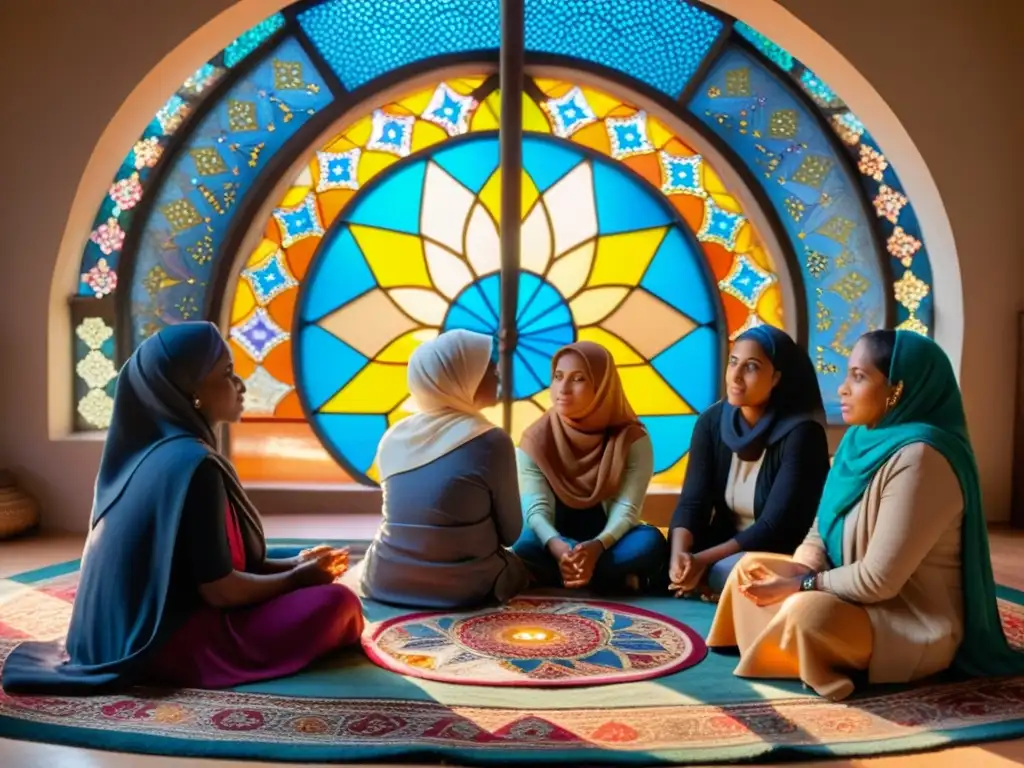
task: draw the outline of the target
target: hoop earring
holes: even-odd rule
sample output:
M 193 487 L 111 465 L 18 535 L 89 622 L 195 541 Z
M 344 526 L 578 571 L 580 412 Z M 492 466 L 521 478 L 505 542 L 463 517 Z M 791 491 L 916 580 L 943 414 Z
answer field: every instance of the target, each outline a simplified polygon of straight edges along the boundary
M 193 401 L 193 405 L 194 409 L 199 410 L 201 409 L 201 405 L 202 405 L 200 400 L 197 396 Z
M 897 384 L 891 396 L 886 400 L 887 410 L 891 410 L 897 406 L 903 393 L 904 388 L 904 384 L 901 380 Z

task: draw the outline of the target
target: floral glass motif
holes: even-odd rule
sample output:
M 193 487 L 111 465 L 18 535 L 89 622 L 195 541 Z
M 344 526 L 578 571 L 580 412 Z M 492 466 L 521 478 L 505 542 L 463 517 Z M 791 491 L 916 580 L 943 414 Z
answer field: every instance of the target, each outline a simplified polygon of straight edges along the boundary
M 280 208 L 275 210 L 273 215 L 282 232 L 281 245 L 287 248 L 299 241 L 308 238 L 321 236 L 325 231 L 321 222 L 315 199 L 312 195 L 307 195 L 300 204 L 292 208 Z
M 664 181 L 662 185 L 662 190 L 666 195 L 685 194 L 701 197 L 707 197 L 701 178 L 702 160 L 701 155 L 693 155 L 685 157 L 676 156 L 662 150 L 659 155 Z
M 416 119 L 412 116 L 395 116 L 379 110 L 373 114 L 372 132 L 371 136 L 366 149 L 389 152 L 400 157 L 406 157 L 411 151 L 412 139 L 412 128 Z
M 155 167 L 170 139 L 181 127 L 197 105 L 226 72 L 241 62 L 271 35 L 284 24 L 283 14 L 276 14 L 245 33 L 191 75 L 163 105 L 124 159 L 111 184 L 109 196 L 103 200 L 95 217 L 92 233 L 82 255 L 79 294 L 101 298 L 114 292 L 118 286 L 117 275 L 119 256 L 127 234 L 133 223 L 134 210 L 148 190 L 150 172 Z
M 250 267 L 243 271 L 242 275 L 249 283 L 261 304 L 266 304 L 283 292 L 298 285 L 297 280 L 291 275 L 280 251 L 276 251 L 273 256 L 264 263 L 255 267 Z
M 551 120 L 555 135 L 563 138 L 567 138 L 580 129 L 597 121 L 597 117 L 580 88 L 575 87 L 559 98 L 545 100 L 541 105 Z
M 246 413 L 255 416 L 273 414 L 283 399 L 291 393 L 293 387 L 276 379 L 261 366 L 257 366 L 252 374 L 244 379 L 246 390 Z
M 778 218 L 796 255 L 803 276 L 804 296 L 810 321 L 808 347 L 814 351 L 822 393 L 830 416 L 838 419 L 838 376 L 856 339 L 864 332 L 884 326 L 889 304 L 886 275 L 882 270 L 873 230 L 875 225 L 864 205 L 859 182 L 839 153 L 846 150 L 813 114 L 789 79 L 779 75 L 740 45 L 727 48 L 711 68 L 688 108 L 720 138 L 726 142 L 751 173 L 779 214 Z M 729 95 L 726 83 L 731 72 L 747 71 L 750 95 Z M 773 117 L 784 111 L 791 114 L 785 131 L 772 131 Z
M 678 482 L 695 414 L 715 401 L 719 379 L 714 289 L 701 277 L 700 252 L 682 236 L 675 214 L 655 189 L 641 187 L 608 160 L 593 160 L 559 140 L 532 136 L 524 140 L 523 254 L 516 321 L 519 340 L 513 362 L 513 434 L 515 438 L 547 408 L 551 357 L 558 348 L 578 338 L 594 339 L 614 350 L 629 400 L 654 436 L 657 471 Z M 319 252 L 302 294 L 296 356 L 298 389 L 320 437 L 355 478 L 375 480 L 375 448 L 384 431 L 411 412 L 404 365 L 420 342 L 459 327 L 497 337 L 500 294 L 499 198 L 491 191 L 500 188 L 496 135 L 490 134 L 397 166 L 375 188 L 374 194 L 355 201 Z M 659 284 L 662 275 L 691 276 L 675 284 Z M 499 423 L 500 406 L 485 414 Z M 624 214 L 622 200 L 630 200 L 628 215 Z
M 719 287 L 739 299 L 750 308 L 755 308 L 762 294 L 776 279 L 774 275 L 766 272 L 744 256 L 739 256 L 735 262 L 731 271 L 724 279 L 719 282 Z
M 167 324 L 201 318 L 207 303 L 207 293 L 216 273 L 221 249 L 252 185 L 280 149 L 318 112 L 330 103 L 333 97 L 297 40 L 285 39 L 229 87 L 220 100 L 192 128 L 182 147 L 172 159 L 159 189 L 153 190 L 152 213 L 141 223 L 130 294 L 133 347 Z M 306 81 L 303 90 L 275 88 L 276 66 L 282 62 L 299 62 Z M 239 104 L 246 104 L 244 125 L 239 119 Z
M 616 159 L 620 159 L 636 155 L 649 153 L 655 150 L 647 135 L 647 126 L 646 113 L 641 111 L 629 117 L 621 118 L 607 118 L 605 122 L 611 142 L 612 154 Z
M 492 210 L 498 210 L 499 189 L 496 177 L 472 178 L 497 165 L 497 145 L 490 144 L 492 155 L 477 169 L 438 162 L 452 179 L 471 178 L 449 185 L 445 194 L 422 196 L 423 209 L 402 203 L 407 193 L 385 197 L 396 209 L 388 214 L 392 259 L 401 280 L 429 281 L 431 288 L 388 283 L 388 274 L 382 277 L 392 310 L 400 300 L 417 324 L 442 322 L 446 311 L 454 318 L 483 292 L 494 312 L 476 308 L 473 312 L 491 325 L 496 324 L 498 279 L 496 272 L 498 261 Z M 686 226 L 670 236 L 674 250 L 695 247 L 705 265 L 695 271 L 660 270 L 664 260 L 656 259 L 651 264 L 659 268 L 643 283 L 645 291 L 670 306 L 675 285 L 710 285 L 725 322 L 720 332 L 734 335 L 744 325 L 756 322 L 782 326 L 782 300 L 777 279 L 763 290 L 755 310 L 732 294 L 714 286 L 729 274 L 738 255 L 745 255 L 767 273 L 775 274 L 772 260 L 746 218 L 739 226 L 732 252 L 718 243 L 696 241 L 695 234 L 702 226 L 707 200 L 729 212 L 742 209 L 704 159 L 699 160 L 700 173 L 691 194 L 670 194 L 665 189 L 669 178 L 659 158 L 661 152 L 696 166 L 699 156 L 653 116 L 647 116 L 647 133 L 655 151 L 614 161 L 628 168 L 637 184 L 636 197 L 660 196 Z M 310 428 L 296 391 L 288 391 L 272 415 L 247 411 L 241 424 L 232 428 L 232 455 L 246 479 L 287 479 L 297 481 L 345 481 L 352 473 L 342 473 Z M 373 236 L 380 222 L 347 223 L 363 194 L 351 189 L 318 190 L 322 176 L 321 162 L 314 154 L 278 206 L 292 209 L 313 193 L 325 231 L 347 226 L 349 235 L 312 236 L 284 247 L 277 220 L 268 221 L 265 237 L 249 258 L 246 268 L 260 265 L 279 249 L 292 275 L 305 286 L 313 258 L 333 265 L 324 250 L 345 247 L 365 260 L 382 251 Z M 559 129 L 546 105 L 576 89 L 595 114 L 595 121 L 574 132 L 568 141 L 554 143 L 570 149 L 575 145 L 599 156 L 612 157 L 611 139 L 604 121 L 608 118 L 630 118 L 640 110 L 602 91 L 557 80 L 536 80 L 528 91 L 537 97 L 524 101 L 524 130 L 527 137 L 557 136 Z M 520 291 L 560 306 L 562 291 L 572 288 L 570 276 L 579 281 L 579 265 L 601 259 L 586 248 L 556 245 L 551 234 L 545 235 L 543 205 L 524 219 L 524 257 Z M 394 153 L 368 148 L 374 116 L 370 112 L 323 145 L 319 152 L 336 154 L 360 150 L 354 176 L 360 188 L 401 161 Z M 448 131 L 423 117 L 424 109 L 438 89 L 434 84 L 378 109 L 391 115 L 411 118 L 411 151 L 419 156 L 451 139 Z M 460 96 L 478 95 L 464 134 L 497 132 L 501 93 L 487 87 L 487 77 L 468 77 L 445 81 Z M 270 351 L 261 365 L 277 381 L 293 387 L 300 372 L 292 367 L 294 335 Z M 279 326 L 292 332 L 297 326 L 295 289 L 289 289 L 263 306 Z M 583 192 L 559 196 L 557 189 L 546 209 L 558 224 L 555 231 L 572 233 L 569 225 Z M 247 280 L 238 280 L 231 317 L 233 328 L 246 322 L 259 302 Z M 335 304 L 347 301 L 354 317 L 375 310 L 379 295 L 356 296 L 352 281 L 345 290 L 325 293 Z M 622 294 L 630 288 L 603 284 L 599 292 L 570 304 L 569 313 L 585 313 Z M 543 187 L 546 174 L 560 173 L 562 153 L 548 147 L 542 162 L 534 164 L 533 187 Z M 682 479 L 683 465 L 671 455 L 659 458 L 659 481 L 674 485 Z M 402 181 L 418 195 L 428 176 L 396 172 L 380 183 L 393 190 Z M 388 354 L 377 352 L 380 363 L 401 358 L 425 336 L 406 339 Z M 239 375 L 248 376 L 258 364 L 233 339 Z M 370 468 L 375 445 L 369 439 L 353 454 L 362 458 L 350 463 L 357 468 Z M 418 238 L 423 210 L 434 223 L 426 252 Z M 520 400 L 513 423 L 522 424 L 540 406 Z M 717 379 L 706 396 L 686 399 L 696 410 L 717 397 Z M 526 374 L 518 377 L 518 394 L 543 385 Z M 369 359 L 372 349 L 359 357 L 329 356 L 343 374 L 347 360 Z M 466 209 L 478 198 L 470 226 L 454 212 Z M 426 277 L 421 271 L 406 268 L 408 262 L 428 264 Z M 537 151 L 535 142 L 525 142 L 524 158 Z M 380 415 L 358 414 L 379 426 Z M 642 221 L 628 221 L 628 229 L 642 229 Z M 561 340 L 568 324 L 548 338 Z M 384 210 L 377 204 L 360 208 L 363 212 Z M 376 184 L 368 194 L 378 195 L 383 187 Z M 467 288 L 462 281 L 480 271 Z M 339 284 L 321 277 L 317 284 Z M 543 276 L 543 264 L 549 264 L 547 277 Z M 581 227 L 589 219 L 577 217 Z M 325 400 L 335 393 L 319 393 Z M 476 196 L 465 190 L 480 189 Z M 440 198 L 449 201 L 438 208 Z M 532 188 L 524 179 L 524 190 Z
M 471 96 L 466 96 L 456 92 L 445 83 L 440 83 L 437 88 L 431 100 L 422 114 L 423 118 L 440 126 L 453 136 L 461 134 L 467 130 L 469 118 L 477 103 Z
M 255 362 L 262 362 L 274 348 L 288 339 L 290 335 L 277 325 L 263 307 L 258 307 L 246 322 L 231 329 L 230 335 L 249 355 Z
M 346 152 L 334 153 L 321 151 L 317 153 L 317 160 L 319 171 L 319 178 L 316 188 L 317 193 L 340 189 L 356 190 L 360 187 L 356 172 L 359 162 L 360 148 L 354 148 Z
M 730 250 L 734 248 L 741 229 L 746 219 L 740 214 L 727 211 L 719 207 L 713 200 L 709 200 L 706 204 L 704 211 L 704 219 L 701 227 L 697 234 L 698 239 L 705 242 L 717 243 Z
M 117 374 L 117 369 L 114 363 L 114 329 L 101 317 L 86 317 L 79 322 L 74 331 L 75 363 L 75 407 L 82 424 L 90 429 L 101 430 L 109 426 L 113 408 L 113 397 Z

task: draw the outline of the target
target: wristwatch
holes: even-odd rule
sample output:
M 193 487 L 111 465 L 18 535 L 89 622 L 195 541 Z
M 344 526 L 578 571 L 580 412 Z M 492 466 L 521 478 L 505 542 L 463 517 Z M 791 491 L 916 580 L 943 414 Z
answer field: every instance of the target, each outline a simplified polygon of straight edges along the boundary
M 817 574 L 812 573 L 802 578 L 800 584 L 800 591 L 815 591 L 817 588 Z

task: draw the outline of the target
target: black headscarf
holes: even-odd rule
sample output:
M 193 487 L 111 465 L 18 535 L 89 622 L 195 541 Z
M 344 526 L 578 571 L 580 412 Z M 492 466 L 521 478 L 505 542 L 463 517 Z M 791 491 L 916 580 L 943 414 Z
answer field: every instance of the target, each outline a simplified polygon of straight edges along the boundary
M 753 461 L 759 458 L 767 447 L 782 439 L 798 425 L 810 421 L 826 424 L 824 406 L 814 366 L 809 357 L 785 332 L 768 325 L 760 325 L 745 331 L 735 341 L 748 340 L 756 342 L 780 374 L 780 380 L 774 388 L 764 413 L 755 425 L 749 426 L 738 409 L 725 402 L 722 409 L 721 436 L 727 446 L 744 461 Z

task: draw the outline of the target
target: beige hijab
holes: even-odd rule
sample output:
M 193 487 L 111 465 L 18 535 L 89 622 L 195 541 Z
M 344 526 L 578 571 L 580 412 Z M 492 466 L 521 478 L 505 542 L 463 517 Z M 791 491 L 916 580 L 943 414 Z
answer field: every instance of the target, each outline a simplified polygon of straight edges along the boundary
M 523 434 L 520 447 L 541 470 L 556 495 L 564 504 L 574 509 L 588 509 L 614 496 L 619 489 L 626 466 L 630 447 L 647 433 L 627 401 L 616 367 L 609 351 L 596 343 L 584 341 L 563 347 L 552 359 L 552 372 L 563 354 L 574 352 L 583 358 L 590 380 L 595 384 L 595 397 L 586 412 L 578 419 L 564 418 L 551 408 Z
M 442 334 L 437 338 L 418 347 L 410 358 L 408 368 L 408 387 L 419 412 L 399 422 L 386 432 L 378 447 L 377 462 L 382 482 L 390 477 L 428 464 L 496 427 L 481 415 L 474 401 L 477 390 L 491 361 L 493 340 L 488 336 L 464 330 L 454 330 Z

